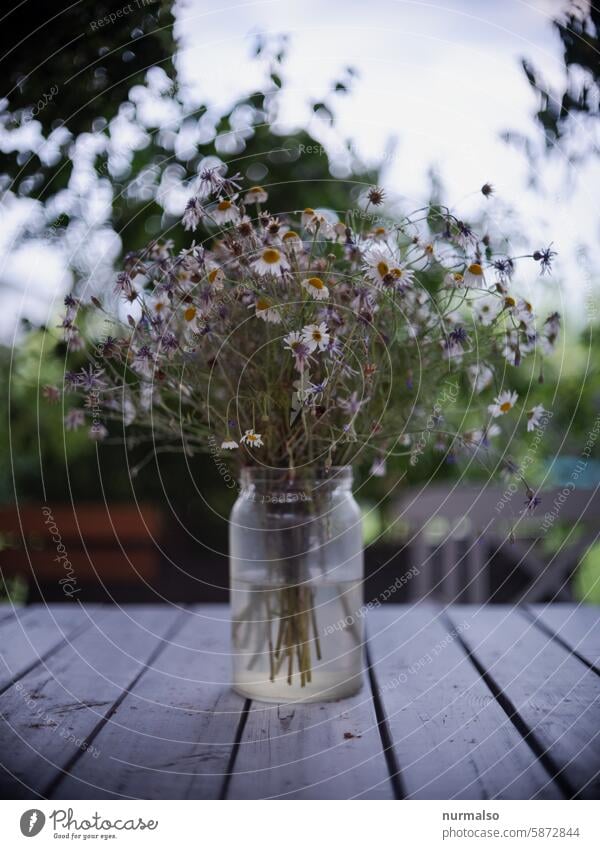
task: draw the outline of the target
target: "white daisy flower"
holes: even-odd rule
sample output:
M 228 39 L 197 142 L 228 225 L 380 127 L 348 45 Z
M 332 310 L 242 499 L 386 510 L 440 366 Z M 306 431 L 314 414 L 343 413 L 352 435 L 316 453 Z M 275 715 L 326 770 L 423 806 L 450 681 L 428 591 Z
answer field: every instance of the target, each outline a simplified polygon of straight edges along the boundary
M 373 248 L 365 255 L 365 269 L 367 277 L 378 287 L 395 284 L 403 284 L 407 285 L 413 282 L 414 272 L 405 266 L 395 257 L 390 253 L 379 248 Z
M 322 351 L 326 349 L 330 340 L 327 324 L 323 322 L 319 324 L 311 324 L 304 327 L 302 333 L 302 339 L 309 349 L 311 353 L 317 350 Z
M 518 399 L 518 393 L 514 391 L 505 390 L 494 399 L 494 403 L 488 406 L 489 413 L 495 418 L 507 414 L 515 405 Z
M 234 222 L 239 219 L 239 211 L 232 200 L 222 199 L 211 212 L 213 219 L 219 224 L 224 224 Z
M 289 230 L 283 234 L 282 239 L 282 243 L 286 248 L 294 251 L 301 250 L 303 246 L 303 244 L 298 233 L 292 230 Z
M 301 223 L 304 228 L 307 228 L 312 222 L 316 216 L 315 210 L 311 208 L 305 208 L 301 215 Z
M 318 277 L 311 277 L 301 281 L 301 286 L 316 300 L 323 300 L 328 298 L 329 292 L 322 279 Z
M 250 447 L 258 448 L 264 445 L 261 434 L 255 433 L 254 429 L 246 430 L 244 436 L 240 439 L 241 443 L 248 445 Z
M 274 323 L 281 323 L 282 319 L 277 309 L 274 308 L 270 299 L 264 296 L 259 296 L 254 305 L 251 304 L 249 308 L 255 307 L 256 311 L 255 313 L 256 317 L 260 318 L 267 322 Z
M 485 276 L 481 264 L 477 263 L 472 263 L 466 268 L 464 275 L 464 286 L 471 287 L 482 288 L 485 284 Z
M 232 439 L 226 439 L 221 444 L 221 450 L 233 450 L 239 447 L 238 443 Z
M 298 331 L 292 331 L 284 337 L 283 341 L 285 350 L 289 350 L 293 354 L 295 361 L 295 365 L 298 370 L 302 372 L 309 357 L 311 350 L 305 340 L 302 333 Z
M 369 235 L 374 241 L 379 242 L 384 241 L 388 234 L 386 228 L 382 226 L 378 226 L 373 229 Z
M 206 280 L 215 291 L 220 291 L 224 289 L 225 272 L 219 267 L 214 265 L 208 272 L 206 276 Z
M 246 204 L 259 203 L 265 203 L 268 198 L 268 194 L 263 187 L 259 186 L 252 186 L 247 192 L 244 197 L 244 201 Z
M 276 248 L 271 246 L 263 249 L 260 255 L 253 263 L 253 267 L 256 272 L 261 275 L 278 275 L 280 272 L 289 268 L 289 264 L 283 254 Z
M 460 288 L 464 286 L 464 275 L 459 272 L 454 272 L 448 271 L 444 277 L 443 281 L 444 285 L 450 288 Z
M 310 233 L 318 233 L 321 237 L 329 238 L 334 235 L 334 228 L 328 219 L 322 214 L 317 212 L 311 208 L 306 208 L 301 215 L 301 222 L 303 227 Z
M 541 404 L 535 406 L 527 412 L 527 431 L 530 432 L 536 430 L 543 422 L 545 416 L 547 416 L 548 412 Z
M 472 385 L 475 393 L 479 394 L 492 384 L 494 375 L 492 370 L 488 366 L 481 364 L 475 364 L 470 366 L 468 370 Z
M 535 322 L 535 317 L 532 305 L 529 301 L 521 298 L 517 302 L 514 312 L 517 319 L 527 327 L 532 326 Z
M 490 326 L 495 320 L 503 308 L 503 303 L 501 299 L 492 295 L 489 295 L 477 300 L 474 305 L 475 314 L 479 322 L 484 326 Z

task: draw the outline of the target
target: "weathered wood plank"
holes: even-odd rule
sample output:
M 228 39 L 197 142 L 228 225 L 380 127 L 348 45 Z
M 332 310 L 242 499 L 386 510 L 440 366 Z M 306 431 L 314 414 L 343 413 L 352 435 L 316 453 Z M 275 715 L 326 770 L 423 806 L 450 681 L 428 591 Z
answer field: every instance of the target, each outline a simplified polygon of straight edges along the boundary
M 530 610 L 531 614 L 600 672 L 600 606 L 567 604 L 554 604 L 541 606 L 531 606 Z
M 226 606 L 214 605 L 192 608 L 183 628 L 144 674 L 101 730 L 93 743 L 99 752 L 98 758 L 82 757 L 54 790 L 53 798 L 110 798 L 129 797 L 146 799 L 219 798 L 245 702 L 230 689 L 231 667 L 229 651 L 229 612 Z
M 80 629 L 91 623 L 88 616 L 77 603 L 71 602 L 67 604 L 47 606 L 37 605 L 16 610 L 14 615 L 0 622 L 0 692 L 35 664 L 55 650 L 65 639 L 69 639 Z
M 243 733 L 228 794 L 229 799 L 264 799 L 268 798 L 307 799 L 394 798 L 377 723 L 370 685 L 366 680 L 362 691 L 354 697 L 337 702 L 285 705 L 253 703 Z
M 90 615 L 94 625 L 59 647 L 44 663 L 37 666 L 0 696 L 0 748 L 3 768 L 0 774 L 0 789 L 6 797 L 45 795 L 59 774 L 77 757 L 94 757 L 93 734 L 114 708 L 115 703 L 143 670 L 154 654 L 167 644 L 162 641 L 172 630 L 181 614 L 169 608 L 132 606 L 126 609 L 110 608 Z
M 454 630 L 446 625 L 437 608 L 427 603 L 410 608 L 390 606 L 379 610 L 369 621 L 371 659 L 380 698 L 382 702 L 407 798 L 419 799 L 556 798 L 561 795 L 548 774 L 504 713 L 468 658 L 457 637 L 467 625 L 467 613 L 454 616 Z
M 507 701 L 509 711 L 515 709 L 520 720 L 529 730 L 532 744 L 551 769 L 555 769 L 559 781 L 568 795 L 576 795 L 586 798 L 598 798 L 600 791 L 600 737 L 598 719 L 600 712 L 600 679 L 594 672 L 533 624 L 526 615 L 513 608 L 490 606 L 476 610 L 458 607 L 449 611 L 452 622 L 467 621 L 470 627 L 463 634 L 465 643 L 498 691 L 499 698 Z

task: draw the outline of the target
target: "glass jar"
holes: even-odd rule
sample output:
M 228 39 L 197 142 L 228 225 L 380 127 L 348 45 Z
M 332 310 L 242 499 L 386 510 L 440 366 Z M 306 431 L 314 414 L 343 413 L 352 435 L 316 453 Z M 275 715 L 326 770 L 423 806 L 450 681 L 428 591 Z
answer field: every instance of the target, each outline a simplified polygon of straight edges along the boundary
M 230 562 L 234 690 L 247 697 L 270 702 L 332 700 L 354 695 L 362 686 L 363 624 L 363 552 L 360 510 L 352 494 L 352 471 L 350 467 L 331 468 L 329 472 L 313 471 L 266 470 L 260 467 L 242 469 L 240 493 L 230 516 Z

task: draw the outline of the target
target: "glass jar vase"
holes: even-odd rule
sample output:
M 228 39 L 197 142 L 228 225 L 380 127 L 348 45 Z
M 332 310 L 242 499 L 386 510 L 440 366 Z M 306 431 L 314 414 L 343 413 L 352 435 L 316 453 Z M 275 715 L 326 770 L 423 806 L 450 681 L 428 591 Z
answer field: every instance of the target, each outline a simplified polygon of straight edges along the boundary
M 247 697 L 270 702 L 332 700 L 354 695 L 362 686 L 363 626 L 363 552 L 360 511 L 351 491 L 352 472 L 350 467 L 333 468 L 328 471 L 311 471 L 267 470 L 255 467 L 242 469 L 240 493 L 230 516 L 230 562 L 234 690 Z

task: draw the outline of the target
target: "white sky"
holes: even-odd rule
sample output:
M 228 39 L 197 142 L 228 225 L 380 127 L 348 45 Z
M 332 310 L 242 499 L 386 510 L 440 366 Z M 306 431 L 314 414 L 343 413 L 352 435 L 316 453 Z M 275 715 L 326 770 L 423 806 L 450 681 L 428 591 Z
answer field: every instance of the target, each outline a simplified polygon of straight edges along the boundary
M 486 203 L 476 190 L 487 180 L 496 186 L 499 199 L 488 207 L 500 232 L 507 227 L 506 203 L 515 209 L 516 218 L 510 223 L 533 237 L 532 249 L 553 242 L 560 255 L 552 282 L 532 283 L 534 300 L 551 299 L 580 320 L 585 318 L 584 306 L 597 282 L 576 258 L 579 243 L 590 245 L 590 264 L 598 265 L 598 208 L 593 187 L 599 185 L 597 160 L 572 168 L 560 153 L 542 161 L 541 192 L 528 187 L 528 166 L 523 154 L 502 143 L 498 135 L 509 127 L 542 142 L 531 118 L 537 104 L 519 64 L 524 55 L 551 81 L 559 83 L 563 76 L 559 41 L 550 25 L 551 15 L 561 1 L 479 0 L 450 0 L 440 3 L 411 0 L 260 0 L 254 3 L 223 0 L 178 0 L 176 33 L 182 48 L 177 60 L 181 81 L 187 85 L 191 107 L 205 101 L 225 105 L 238 94 L 260 86 L 263 77 L 258 64 L 249 61 L 252 36 L 258 32 L 290 34 L 283 121 L 302 126 L 312 119 L 307 102 L 321 97 L 348 64 L 360 72 L 351 96 L 337 99 L 338 127 L 366 160 L 383 157 L 391 137 L 397 140 L 395 155 L 387 162 L 384 185 L 410 207 L 420 205 L 427 197 L 429 167 L 439 170 L 445 190 L 444 200 L 466 218 Z M 3 281 L 0 335 L 7 334 L 21 310 L 43 312 L 48 299 L 61 293 L 70 280 L 58 255 L 48 244 L 11 252 L 11 243 L 21 215 L 14 213 L 0 230 L 0 271 Z M 587 131 L 579 125 L 574 143 L 580 144 Z M 528 288 L 531 279 L 523 277 L 522 284 Z

